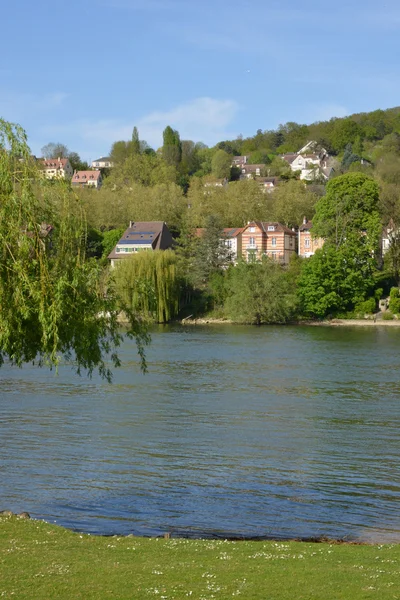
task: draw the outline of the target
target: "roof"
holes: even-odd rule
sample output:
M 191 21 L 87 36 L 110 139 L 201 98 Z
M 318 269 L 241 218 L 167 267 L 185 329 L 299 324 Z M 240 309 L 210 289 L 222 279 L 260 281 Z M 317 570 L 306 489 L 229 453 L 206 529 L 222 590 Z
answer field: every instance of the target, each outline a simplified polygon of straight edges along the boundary
M 153 250 L 164 249 L 162 247 L 161 240 L 163 232 L 168 233 L 168 235 L 164 235 L 164 245 L 168 246 L 172 246 L 172 239 L 168 229 L 163 221 L 155 221 L 153 222 L 131 222 L 129 227 L 128 227 L 119 241 L 112 251 L 108 256 L 109 259 L 122 258 L 121 254 L 116 252 L 116 247 L 120 245 L 128 245 L 133 244 L 138 245 L 151 244 Z
M 85 171 L 79 171 L 75 172 L 72 179 L 72 184 L 74 181 L 85 182 L 91 180 L 98 180 L 101 176 L 101 175 L 100 171 L 97 171 L 87 170 Z
M 249 222 L 247 226 L 243 230 L 247 228 L 248 226 L 257 225 L 264 233 L 268 233 L 268 227 L 273 226 L 275 227 L 274 231 L 284 233 L 289 235 L 296 236 L 296 234 L 294 231 L 278 222 L 268 222 L 252 221 L 254 222 Z
M 304 223 L 303 221 L 303 223 L 299 228 L 299 230 L 300 232 L 305 231 L 310 231 L 310 230 L 312 226 L 312 221 L 307 221 Z
M 255 171 L 258 169 L 264 168 L 267 165 L 263 164 L 243 164 L 241 168 L 243 169 L 241 170 L 251 171 Z
M 44 168 L 64 168 L 68 161 L 69 162 L 68 158 L 52 158 L 48 159 L 41 159 L 40 161 Z
M 294 153 L 289 153 L 287 154 L 283 154 L 281 158 L 290 164 L 297 158 L 298 154 Z
M 92 163 L 97 162 L 103 162 L 108 161 L 106 162 L 111 162 L 111 158 L 109 157 L 100 157 L 100 158 L 93 160 Z
M 244 231 L 244 228 L 242 227 L 240 228 L 225 228 L 223 229 L 223 233 L 224 237 L 231 238 L 237 237 L 239 235 Z

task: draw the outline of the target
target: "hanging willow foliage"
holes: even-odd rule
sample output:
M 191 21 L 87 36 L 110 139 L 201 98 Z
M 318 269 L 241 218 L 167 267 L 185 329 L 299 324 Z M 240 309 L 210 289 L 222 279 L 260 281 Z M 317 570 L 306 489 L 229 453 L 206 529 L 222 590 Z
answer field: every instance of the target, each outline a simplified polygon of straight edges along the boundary
M 168 322 L 177 314 L 179 307 L 179 283 L 177 271 L 177 259 L 173 250 L 159 251 L 148 251 L 137 253 L 119 261 L 115 270 L 115 280 L 117 289 L 125 304 L 130 307 L 132 311 L 137 312 L 147 319 L 154 320 L 160 323 Z
M 77 197 L 65 181 L 49 182 L 45 180 L 31 156 L 24 130 L 20 127 L 0 119 L 0 365 L 7 359 L 20 366 L 27 361 L 36 361 L 40 365 L 57 367 L 62 357 L 73 363 L 79 374 L 83 368 L 91 375 L 95 368 L 108 381 L 112 376 L 108 361 L 114 366 L 120 365 L 117 349 L 123 339 L 117 324 L 118 306 L 124 301 L 118 298 L 112 282 L 104 281 L 100 268 L 95 261 L 86 260 L 84 252 L 86 229 L 85 214 Z M 145 370 L 144 345 L 149 341 L 146 332 L 130 307 L 123 307 L 130 320 L 128 336 L 136 339 L 142 366 Z

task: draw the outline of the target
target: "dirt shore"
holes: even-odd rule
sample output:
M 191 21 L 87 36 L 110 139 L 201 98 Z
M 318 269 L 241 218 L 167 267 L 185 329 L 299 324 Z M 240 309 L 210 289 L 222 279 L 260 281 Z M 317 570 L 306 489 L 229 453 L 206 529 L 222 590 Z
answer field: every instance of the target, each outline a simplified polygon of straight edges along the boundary
M 356 326 L 369 327 L 400 327 L 400 320 L 379 320 L 375 321 L 372 319 L 331 319 L 333 320 L 317 321 L 303 321 L 288 323 L 288 325 L 311 326 L 340 327 Z M 203 318 L 192 319 L 188 318 L 180 321 L 182 325 L 206 325 L 230 324 L 234 326 L 235 322 L 225 319 Z

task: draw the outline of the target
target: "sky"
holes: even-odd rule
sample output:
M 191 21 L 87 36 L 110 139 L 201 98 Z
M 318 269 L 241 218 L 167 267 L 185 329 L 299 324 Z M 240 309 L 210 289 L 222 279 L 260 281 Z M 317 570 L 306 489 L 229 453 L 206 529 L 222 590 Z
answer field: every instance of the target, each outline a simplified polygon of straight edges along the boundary
M 107 155 L 114 140 L 130 139 L 133 126 L 138 126 L 140 137 L 157 149 L 162 143 L 162 131 L 168 125 L 178 130 L 182 139 L 201 141 L 210 146 L 224 139 L 254 135 L 258 129 L 273 129 L 285 122 L 309 123 L 355 113 L 400 105 L 400 2 L 396 0 L 336 0 L 332 2 L 313 0 L 72 0 L 65 2 L 42 0 L 15 0 L 3 3 L 1 11 L 2 51 L 0 61 L 0 117 L 21 124 L 27 132 L 32 152 L 40 157 L 42 147 L 49 142 L 62 142 L 87 161 Z

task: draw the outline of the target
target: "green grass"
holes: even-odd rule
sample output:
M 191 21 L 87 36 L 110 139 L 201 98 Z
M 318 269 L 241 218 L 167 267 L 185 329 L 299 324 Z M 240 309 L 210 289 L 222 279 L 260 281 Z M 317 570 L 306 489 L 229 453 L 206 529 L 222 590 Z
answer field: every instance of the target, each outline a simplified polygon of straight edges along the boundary
M 317 600 L 400 599 L 400 545 L 341 545 L 325 543 L 287 542 L 241 542 L 123 537 L 102 537 L 79 534 L 37 520 L 22 520 L 15 517 L 0 517 L 0 598 L 53 600 L 98 599 L 187 599 L 205 600 L 235 598 L 269 600 Z

